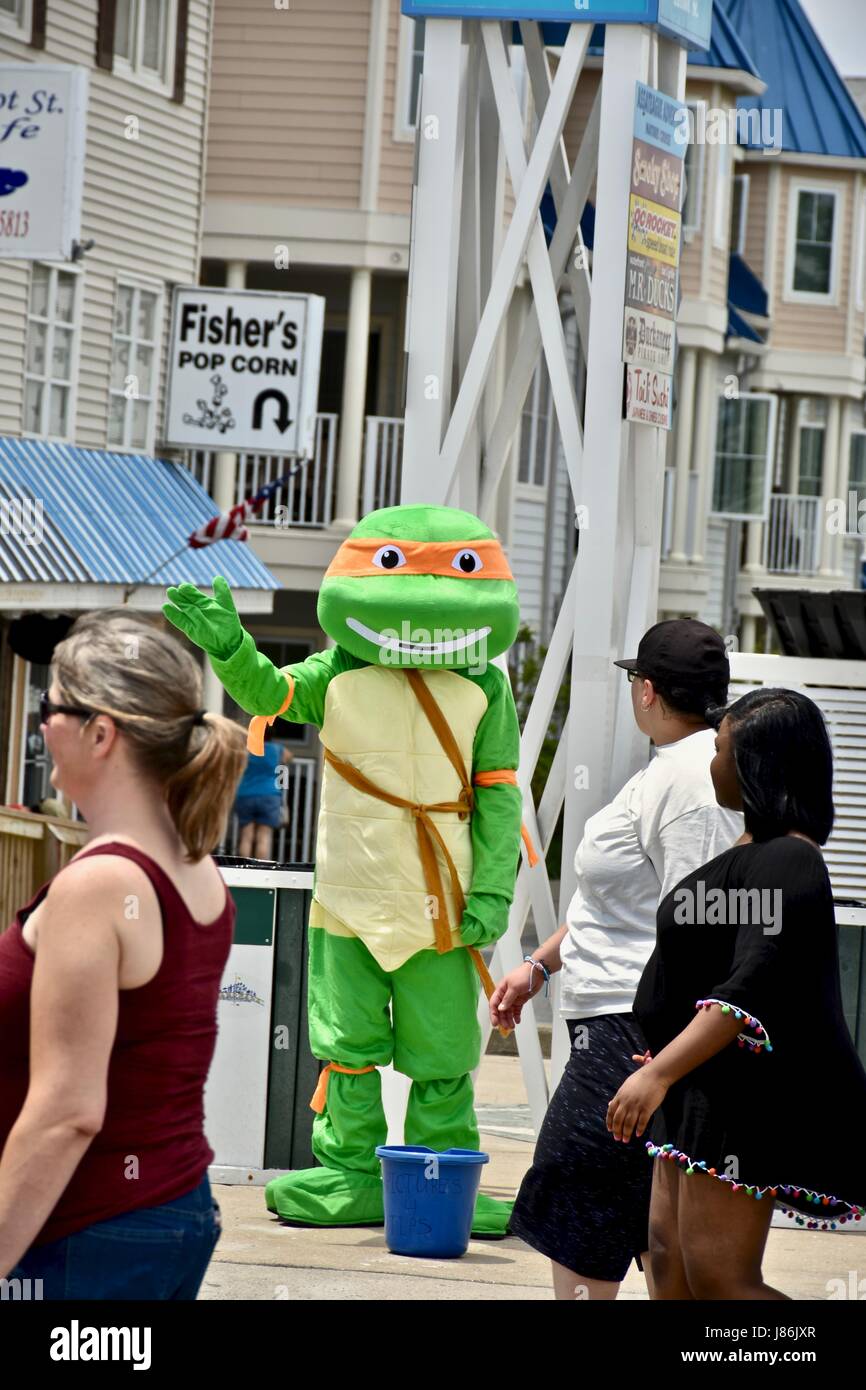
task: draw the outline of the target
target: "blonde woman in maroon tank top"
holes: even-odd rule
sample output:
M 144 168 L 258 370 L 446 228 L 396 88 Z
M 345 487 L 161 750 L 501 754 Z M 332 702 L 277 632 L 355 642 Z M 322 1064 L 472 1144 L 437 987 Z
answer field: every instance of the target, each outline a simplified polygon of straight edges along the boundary
M 42 706 L 43 734 L 53 765 L 51 782 L 77 805 L 90 830 L 88 844 L 19 911 L 0 943 L 0 1277 L 41 1279 L 44 1299 L 194 1299 L 219 1235 L 219 1215 L 208 1186 L 207 1167 L 213 1156 L 203 1130 L 203 1091 L 215 1043 L 218 989 L 232 939 L 235 908 L 210 854 L 221 839 L 246 757 L 243 734 L 231 720 L 201 711 L 201 673 L 192 656 L 156 621 L 119 609 L 82 616 L 55 651 L 50 686 Z

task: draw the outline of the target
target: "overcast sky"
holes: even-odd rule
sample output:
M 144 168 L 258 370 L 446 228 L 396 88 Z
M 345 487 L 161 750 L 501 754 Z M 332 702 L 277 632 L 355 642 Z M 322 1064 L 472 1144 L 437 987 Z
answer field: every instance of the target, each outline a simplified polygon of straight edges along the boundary
M 800 0 L 801 4 L 837 67 L 843 76 L 866 76 L 866 5 L 863 0 Z M 752 0 L 753 4 L 761 0 Z

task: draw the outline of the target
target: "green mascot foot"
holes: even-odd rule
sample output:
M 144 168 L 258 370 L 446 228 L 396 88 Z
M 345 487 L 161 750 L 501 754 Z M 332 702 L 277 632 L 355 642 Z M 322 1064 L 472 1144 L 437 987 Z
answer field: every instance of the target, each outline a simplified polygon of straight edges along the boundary
M 287 1222 L 300 1225 L 326 1226 L 384 1225 L 383 1190 L 381 1177 L 355 1171 L 318 1167 L 290 1172 L 272 1180 L 265 1187 L 266 1208 Z
M 508 1233 L 509 1223 L 514 1202 L 498 1200 L 479 1193 L 476 1202 L 471 1234 L 475 1238 L 504 1238 Z

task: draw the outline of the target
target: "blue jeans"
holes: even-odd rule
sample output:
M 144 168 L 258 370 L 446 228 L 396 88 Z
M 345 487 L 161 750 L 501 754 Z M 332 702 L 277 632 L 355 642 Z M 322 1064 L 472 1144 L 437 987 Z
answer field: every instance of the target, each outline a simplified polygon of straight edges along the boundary
M 221 1232 L 220 1209 L 214 1200 L 206 1172 L 200 1184 L 185 1196 L 161 1205 L 137 1210 L 92 1225 L 59 1240 L 31 1248 L 6 1278 L 41 1279 L 44 1300 L 195 1300 Z

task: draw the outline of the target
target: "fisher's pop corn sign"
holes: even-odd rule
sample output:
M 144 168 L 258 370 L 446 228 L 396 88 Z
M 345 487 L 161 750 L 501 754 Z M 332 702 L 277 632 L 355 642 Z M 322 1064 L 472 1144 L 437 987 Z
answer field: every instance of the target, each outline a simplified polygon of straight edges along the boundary
M 628 245 L 623 332 L 623 359 L 627 366 L 627 419 L 670 429 L 670 407 L 676 346 L 675 321 L 677 307 L 684 185 L 684 159 L 688 133 L 688 108 L 664 94 L 637 83 L 630 184 Z
M 80 231 L 84 162 L 87 95 L 87 70 L 60 64 L 5 64 L 0 64 L 0 258 L 70 260 Z
M 169 366 L 166 443 L 199 448 L 290 456 L 309 456 L 313 454 L 325 302 L 321 296 L 181 287 L 175 290 Z

